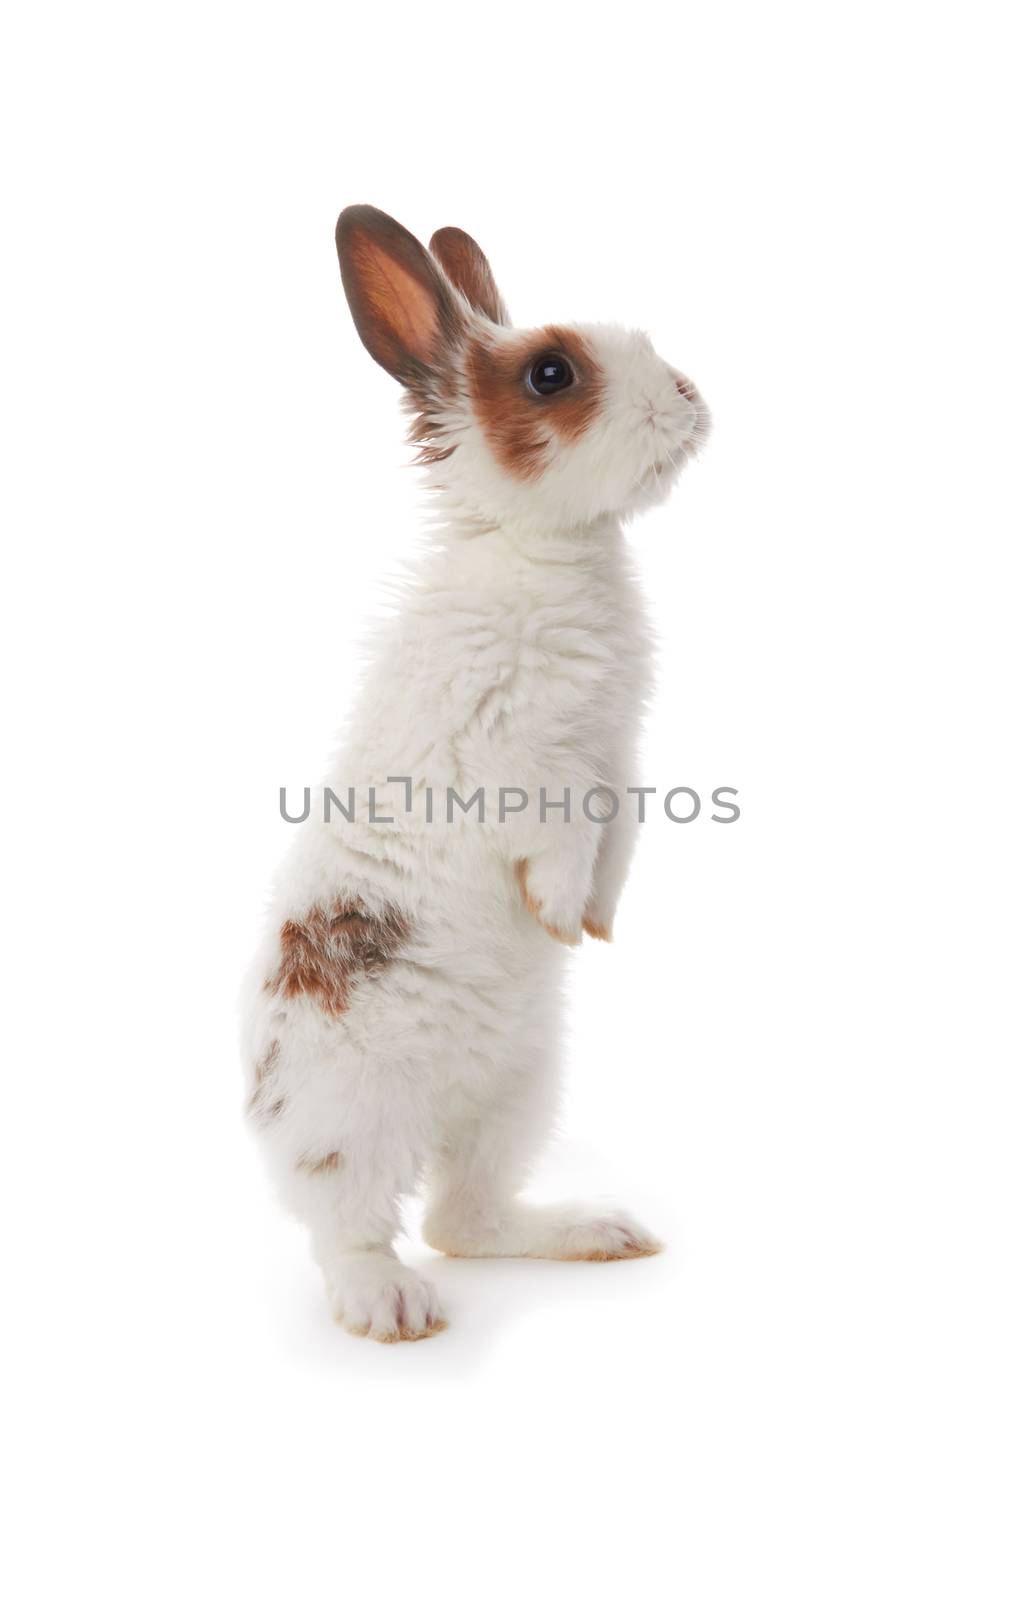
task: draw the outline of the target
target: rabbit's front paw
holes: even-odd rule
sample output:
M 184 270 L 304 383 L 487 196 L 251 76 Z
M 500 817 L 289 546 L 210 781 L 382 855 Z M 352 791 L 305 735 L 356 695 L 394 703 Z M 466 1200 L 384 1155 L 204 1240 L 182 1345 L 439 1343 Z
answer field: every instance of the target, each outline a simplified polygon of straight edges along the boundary
M 606 913 L 597 905 L 591 902 L 584 910 L 582 918 L 582 927 L 584 932 L 594 939 L 606 942 L 612 942 L 611 916 Z
M 521 860 L 516 864 L 516 874 L 524 904 L 527 910 L 554 939 L 569 945 L 577 945 L 581 942 L 584 895 L 581 886 L 575 887 L 562 870 L 552 866 L 549 859 L 542 858 L 535 861 Z
M 584 931 L 595 939 L 611 943 L 619 895 L 595 883 L 592 892 L 582 912 L 582 926 Z

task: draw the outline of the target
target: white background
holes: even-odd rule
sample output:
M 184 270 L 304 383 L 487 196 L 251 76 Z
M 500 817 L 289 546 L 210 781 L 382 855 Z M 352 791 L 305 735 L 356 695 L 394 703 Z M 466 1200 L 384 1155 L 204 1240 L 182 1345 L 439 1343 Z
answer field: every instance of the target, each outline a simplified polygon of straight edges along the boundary
M 1008 1596 L 1008 1421 L 1005 564 L 1008 413 L 1005 64 L 994 5 L 353 7 L 184 4 L 27 5 L 8 13 L 2 50 L 3 200 L 7 718 L 4 1185 L 11 1596 L 674 1595 L 691 1600 Z M 447 1300 L 452 1328 L 430 1343 L 387 1349 L 332 1328 L 303 1237 L 277 1210 L 242 1123 L 234 1003 L 271 872 L 287 840 L 276 791 L 318 778 L 352 690 L 357 637 L 414 537 L 417 495 L 392 382 L 361 351 L 340 294 L 331 231 L 341 205 L 377 203 L 420 235 L 456 223 L 481 240 L 518 323 L 604 317 L 642 325 L 710 400 L 716 434 L 669 504 L 631 531 L 663 641 L 662 680 L 648 735 L 648 782 L 740 789 L 739 824 L 648 822 L 613 944 L 573 956 L 567 1114 L 542 1192 L 603 1192 L 637 1208 L 669 1245 L 659 1259 L 614 1266 L 447 1262 L 408 1242 Z

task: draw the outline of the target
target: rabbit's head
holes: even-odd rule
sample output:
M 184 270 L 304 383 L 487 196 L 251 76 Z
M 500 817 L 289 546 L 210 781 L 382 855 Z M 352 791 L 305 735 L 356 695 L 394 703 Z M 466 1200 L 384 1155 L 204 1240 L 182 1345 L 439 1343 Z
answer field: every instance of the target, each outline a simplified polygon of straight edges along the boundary
M 370 355 L 405 386 L 405 401 L 413 419 L 410 436 L 459 511 L 478 522 L 513 522 L 554 528 L 589 523 L 606 514 L 624 515 L 661 500 L 709 430 L 709 413 L 691 381 L 659 357 L 645 334 L 609 325 L 554 325 L 528 330 L 512 329 L 485 255 L 471 237 L 454 227 L 435 233 L 428 251 L 391 217 L 369 206 L 351 206 L 340 215 L 336 236 L 342 278 L 355 325 Z

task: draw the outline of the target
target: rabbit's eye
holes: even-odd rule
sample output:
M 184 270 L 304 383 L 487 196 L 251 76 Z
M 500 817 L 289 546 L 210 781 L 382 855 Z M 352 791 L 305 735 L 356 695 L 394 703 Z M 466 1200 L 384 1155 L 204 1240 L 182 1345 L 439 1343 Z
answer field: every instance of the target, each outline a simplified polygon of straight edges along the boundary
M 539 395 L 547 396 L 569 387 L 574 381 L 573 371 L 568 361 L 562 355 L 551 353 L 537 358 L 529 369 L 527 381 L 530 387 Z

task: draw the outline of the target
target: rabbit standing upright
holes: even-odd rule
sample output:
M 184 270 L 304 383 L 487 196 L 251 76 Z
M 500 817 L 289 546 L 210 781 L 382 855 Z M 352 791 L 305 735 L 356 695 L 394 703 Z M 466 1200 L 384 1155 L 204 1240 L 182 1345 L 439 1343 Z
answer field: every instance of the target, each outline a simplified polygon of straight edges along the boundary
M 335 1316 L 351 1331 L 385 1341 L 422 1338 L 444 1326 L 434 1287 L 395 1256 L 400 1199 L 428 1179 L 427 1242 L 450 1255 L 612 1259 L 653 1253 L 659 1244 L 630 1218 L 570 1205 L 534 1206 L 517 1197 L 555 1113 L 562 964 L 583 933 L 608 939 L 637 829 L 635 746 L 649 675 L 650 640 L 623 542 L 622 521 L 663 497 L 708 430 L 708 412 L 691 382 L 658 357 L 645 335 L 606 325 L 512 329 L 484 254 L 465 232 L 440 229 L 427 250 L 389 215 L 359 204 L 341 213 L 336 238 L 344 289 L 364 347 L 402 386 L 420 459 L 440 493 L 440 524 L 378 645 L 331 778 L 329 819 L 319 799 L 297 835 L 276 889 L 267 935 L 247 986 L 244 1027 L 251 1114 L 286 1202 L 307 1223 Z

